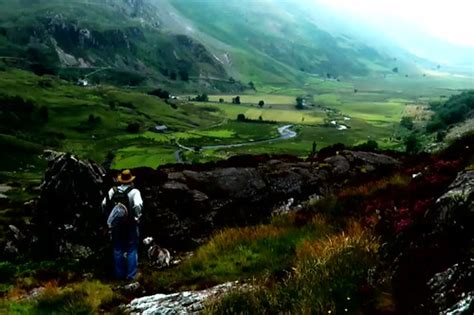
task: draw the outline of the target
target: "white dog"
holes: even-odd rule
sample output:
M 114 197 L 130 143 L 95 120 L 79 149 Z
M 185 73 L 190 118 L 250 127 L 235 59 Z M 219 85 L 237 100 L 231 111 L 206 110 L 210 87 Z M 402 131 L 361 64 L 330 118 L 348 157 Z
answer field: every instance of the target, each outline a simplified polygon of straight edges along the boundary
M 152 237 L 148 237 L 143 240 L 143 242 L 147 247 L 148 245 L 148 249 L 147 251 L 150 264 L 156 266 L 161 269 L 162 268 L 168 267 L 170 264 L 171 257 L 170 253 L 167 249 L 163 248 L 162 248 L 157 244 L 156 243 Z

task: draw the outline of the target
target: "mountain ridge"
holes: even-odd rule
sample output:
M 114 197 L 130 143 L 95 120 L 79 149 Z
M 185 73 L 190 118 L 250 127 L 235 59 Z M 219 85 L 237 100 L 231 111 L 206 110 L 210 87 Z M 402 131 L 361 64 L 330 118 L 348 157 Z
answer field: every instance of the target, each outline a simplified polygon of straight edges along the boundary
M 50 1 L 38 0 L 27 7 L 22 0 L 7 3 L 10 7 L 0 15 L 3 21 L 0 25 L 0 56 L 5 57 L 16 57 L 26 61 L 27 65 L 41 68 L 36 71 L 49 73 L 57 72 L 66 78 L 74 80 L 86 76 L 123 85 L 162 84 L 182 88 L 201 86 L 222 90 L 241 90 L 249 80 L 261 84 L 288 84 L 297 85 L 305 82 L 309 77 L 336 78 L 343 76 L 361 76 L 373 73 L 390 73 L 393 65 L 390 57 L 367 44 L 352 38 L 333 35 L 319 28 L 309 17 L 301 16 L 297 10 L 288 10 L 280 4 L 266 1 L 255 7 L 248 2 L 229 1 L 218 5 L 202 2 L 139 0 L 110 0 L 100 3 L 83 0 L 68 2 L 61 0 Z M 258 13 L 261 7 L 267 8 L 265 16 Z M 90 69 L 103 69 L 92 76 Z M 243 86 L 236 83 L 231 77 L 244 82 Z M 264 25 L 270 32 L 260 30 Z M 127 79 L 123 81 L 123 74 L 127 74 Z

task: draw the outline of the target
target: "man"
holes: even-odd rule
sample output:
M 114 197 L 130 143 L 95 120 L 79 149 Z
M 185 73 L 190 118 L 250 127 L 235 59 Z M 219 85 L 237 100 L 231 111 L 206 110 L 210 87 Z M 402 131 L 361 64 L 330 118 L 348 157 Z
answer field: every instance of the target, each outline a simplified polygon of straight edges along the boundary
M 102 203 L 103 210 L 107 211 L 108 217 L 107 223 L 112 236 L 114 265 L 115 276 L 119 279 L 125 279 L 130 280 L 134 279 L 137 273 L 137 269 L 138 259 L 137 254 L 139 238 L 139 231 L 138 226 L 139 220 L 142 214 L 143 202 L 139 189 L 134 188 L 133 182 L 135 179 L 130 170 L 124 170 L 117 177 L 118 186 L 111 188 Z

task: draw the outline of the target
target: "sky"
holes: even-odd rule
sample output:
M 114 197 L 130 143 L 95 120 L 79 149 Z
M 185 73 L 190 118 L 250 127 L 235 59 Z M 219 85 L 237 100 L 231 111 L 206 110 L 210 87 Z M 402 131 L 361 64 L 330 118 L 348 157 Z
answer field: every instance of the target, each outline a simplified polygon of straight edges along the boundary
M 338 11 L 343 11 L 351 15 L 356 19 L 362 20 L 371 26 L 375 26 L 390 32 L 396 32 L 398 26 L 402 27 L 404 32 L 411 29 L 424 34 L 458 45 L 469 47 L 474 47 L 474 0 L 364 0 L 305 0 L 308 2 L 314 2 L 322 4 Z

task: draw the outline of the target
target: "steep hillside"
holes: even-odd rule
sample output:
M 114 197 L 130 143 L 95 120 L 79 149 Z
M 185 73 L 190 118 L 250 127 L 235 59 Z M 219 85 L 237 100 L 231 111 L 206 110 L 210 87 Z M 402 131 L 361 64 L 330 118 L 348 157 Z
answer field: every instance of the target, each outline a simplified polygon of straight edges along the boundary
M 218 40 L 224 45 L 232 47 L 227 57 L 231 60 L 235 70 L 248 77 L 257 81 L 278 81 L 284 78 L 298 78 L 304 73 L 315 75 L 336 77 L 343 75 L 366 75 L 374 71 L 389 71 L 390 63 L 390 58 L 366 44 L 348 36 L 342 36 L 331 34 L 318 27 L 318 19 L 308 12 L 304 12 L 292 3 L 273 1 L 237 1 L 233 0 L 224 2 L 202 1 L 189 2 L 178 0 L 170 0 L 171 4 L 194 24 L 199 32 L 207 34 Z M 280 72 L 287 73 L 278 78 Z M 265 77 L 261 74 L 270 75 Z
M 88 1 L 84 0 L 72 1 L 57 0 L 53 1 L 11 1 L 1 0 L 0 4 L 4 9 L 0 15 L 0 55 L 7 62 L 30 68 L 37 73 L 57 73 L 66 78 L 75 79 L 86 76 L 90 81 L 106 81 L 122 85 L 139 85 L 147 80 L 167 82 L 187 82 L 191 76 L 203 75 L 228 78 L 225 71 L 202 44 L 184 35 L 173 34 L 162 30 L 159 19 L 154 12 L 155 8 L 145 1 Z
M 267 1 L 235 1 L 217 2 L 213 1 L 147 0 L 116 0 L 98 1 L 78 0 L 72 1 L 58 0 L 48 1 L 0 0 L 3 9 L 0 15 L 0 57 L 5 63 L 30 69 L 38 73 L 56 73 L 65 78 L 75 80 L 85 77 L 94 82 L 107 82 L 122 85 L 139 85 L 152 82 L 157 82 L 180 89 L 197 89 L 195 83 L 219 90 L 241 90 L 245 87 L 231 77 L 246 83 L 250 81 L 261 84 L 302 84 L 311 76 L 335 78 L 342 76 L 361 76 L 376 72 L 389 72 L 392 67 L 389 56 L 354 38 L 333 34 L 319 28 L 317 19 L 283 2 Z

